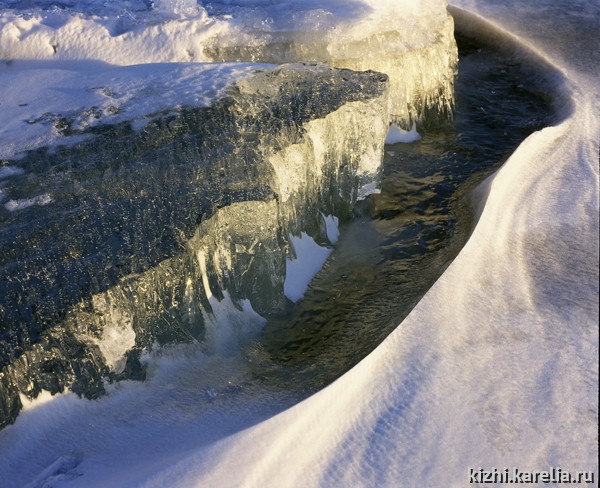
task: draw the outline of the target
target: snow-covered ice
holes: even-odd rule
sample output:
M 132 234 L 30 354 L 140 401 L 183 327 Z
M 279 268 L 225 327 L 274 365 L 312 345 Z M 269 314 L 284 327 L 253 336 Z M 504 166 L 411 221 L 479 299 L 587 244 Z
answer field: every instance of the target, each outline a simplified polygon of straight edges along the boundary
M 1 97 L 0 102 L 0 158 L 9 158 L 38 147 L 67 142 L 60 130 L 60 118 L 74 119 L 71 126 L 75 130 L 83 130 L 103 124 L 114 124 L 125 121 L 137 121 L 140 126 L 158 113 L 175 110 L 182 107 L 197 107 L 210 106 L 213 101 L 224 96 L 228 87 L 241 78 L 249 75 L 262 66 L 249 63 L 163 63 L 145 64 L 121 67 L 100 63 L 73 62 L 46 63 L 19 61 L 7 66 L 0 66 Z M 9 167 L 0 167 L 1 175 L 10 175 L 21 168 Z M 76 141 L 78 136 L 70 136 Z
M 36 8 L 28 2 L 9 2 L 0 20 L 0 61 L 8 65 L 28 61 L 100 61 L 120 65 L 174 62 L 245 61 L 282 64 L 298 62 L 325 63 L 341 68 L 386 72 L 390 76 L 391 108 L 399 120 L 419 119 L 427 109 L 447 110 L 450 106 L 456 57 L 452 19 L 446 12 L 445 3 L 439 0 L 405 0 L 401 2 L 365 0 L 342 2 L 335 0 L 313 1 L 287 0 L 283 2 L 237 1 L 199 2 L 181 0 L 152 2 L 153 9 L 144 2 L 70 2 L 60 9 L 50 2 L 33 3 L 46 8 Z
M 392 124 L 389 130 L 385 140 L 385 144 L 409 143 L 414 142 L 421 139 L 421 137 L 417 131 L 416 124 L 413 124 L 412 128 L 408 131 L 401 129 L 396 125 Z

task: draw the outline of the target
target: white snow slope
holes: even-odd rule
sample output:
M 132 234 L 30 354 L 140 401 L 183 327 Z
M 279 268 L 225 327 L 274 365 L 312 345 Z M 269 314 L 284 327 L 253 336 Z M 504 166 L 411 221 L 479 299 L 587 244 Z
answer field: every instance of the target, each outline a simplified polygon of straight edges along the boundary
M 195 452 L 147 478 L 145 486 L 298 487 L 469 486 L 469 468 L 545 471 L 558 467 L 564 471 L 592 471 L 597 484 L 598 328 L 598 62 L 592 39 L 598 39 L 599 7 L 582 1 L 563 5 L 577 17 L 572 23 L 556 16 L 560 3 L 509 1 L 499 3 L 489 0 L 461 5 L 495 19 L 499 33 L 504 29 L 522 34 L 511 38 L 525 47 L 523 55 L 539 55 L 557 71 L 548 78 L 562 102 L 563 121 L 530 136 L 495 175 L 484 183 L 478 193 L 481 215 L 471 238 L 454 262 L 395 332 L 366 359 L 332 385 L 298 405 L 255 426 Z M 454 10 L 459 24 L 492 34 L 494 29 Z M 587 20 L 590 31 L 580 30 Z

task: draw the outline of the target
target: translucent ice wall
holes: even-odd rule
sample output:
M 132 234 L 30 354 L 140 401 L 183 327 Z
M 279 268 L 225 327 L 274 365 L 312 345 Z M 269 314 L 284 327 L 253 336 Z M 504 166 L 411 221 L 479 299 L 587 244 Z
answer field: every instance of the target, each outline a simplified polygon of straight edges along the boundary
M 9 10 L 0 17 L 0 59 L 7 61 L 22 59 L 99 60 L 119 64 L 177 61 L 248 61 L 272 63 L 304 62 L 329 64 L 336 67 L 384 72 L 390 77 L 392 115 L 407 126 L 411 119 L 420 119 L 430 111 L 446 113 L 451 108 L 453 79 L 457 61 L 457 53 L 453 35 L 453 20 L 447 13 L 445 0 L 402 0 L 394 1 L 356 0 L 344 2 L 338 0 L 265 2 L 240 0 L 197 3 L 184 0 L 163 0 L 154 2 L 67 2 L 62 10 L 48 3 L 46 8 L 15 9 L 22 3 L 8 1 Z

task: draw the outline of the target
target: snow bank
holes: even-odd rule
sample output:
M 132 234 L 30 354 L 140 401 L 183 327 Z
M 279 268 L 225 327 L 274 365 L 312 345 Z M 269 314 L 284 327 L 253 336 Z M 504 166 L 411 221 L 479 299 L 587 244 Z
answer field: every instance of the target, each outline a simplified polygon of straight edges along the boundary
M 450 267 L 396 331 L 364 361 L 331 386 L 284 413 L 196 453 L 149 479 L 145 486 L 159 486 L 168 479 L 170 485 L 269 486 L 467 486 L 470 468 L 550 471 L 554 466 L 570 472 L 594 471 L 597 480 L 598 294 L 598 91 L 589 72 L 579 76 L 572 73 L 556 95 L 569 91 L 573 109 L 563 121 L 530 136 L 495 175 L 479 188 L 481 216 L 470 240 Z M 552 58 L 552 49 L 544 46 L 543 28 L 530 32 L 530 46 Z M 544 25 L 536 8 L 523 2 L 519 19 L 535 15 L 537 25 Z M 566 27 L 554 36 L 566 38 L 574 33 Z M 493 6 L 500 14 L 515 6 Z M 568 63 L 554 68 L 568 74 Z M 547 73 L 548 79 L 562 79 L 554 73 Z

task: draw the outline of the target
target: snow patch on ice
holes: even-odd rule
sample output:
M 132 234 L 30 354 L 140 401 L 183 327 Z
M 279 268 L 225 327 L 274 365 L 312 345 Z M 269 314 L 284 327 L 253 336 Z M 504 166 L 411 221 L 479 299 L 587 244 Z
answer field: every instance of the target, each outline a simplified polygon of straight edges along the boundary
M 417 131 L 416 125 L 414 122 L 410 132 L 399 128 L 397 125 L 393 124 L 390 127 L 387 135 L 385 140 L 385 144 L 410 143 L 420 140 L 421 138 Z
M 12 212 L 25 209 L 34 206 L 43 206 L 52 203 L 53 199 L 51 195 L 46 193 L 35 197 L 15 200 L 10 200 L 3 205 L 7 210 Z
M 318 273 L 329 256 L 332 250 L 318 245 L 312 237 L 303 232 L 300 237 L 294 236 L 290 236 L 290 244 L 293 248 L 295 258 L 286 257 L 286 278 L 284 284 L 284 290 L 285 296 L 295 303 L 301 300 L 314 276 Z
M 235 80 L 253 73 L 260 65 L 241 63 L 202 64 L 180 63 L 147 64 L 122 67 L 98 64 L 88 68 L 83 64 L 62 68 L 58 65 L 40 66 L 25 62 L 15 62 L 9 67 L 0 70 L 0 97 L 3 101 L 0 113 L 0 158 L 14 157 L 22 152 L 42 146 L 68 142 L 64 130 L 80 131 L 103 124 L 113 124 L 125 121 L 139 122 L 138 129 L 158 113 L 166 111 L 176 111 L 182 107 L 197 107 L 210 106 L 214 100 L 222 97 Z M 16 168 L 8 166 L 0 169 L 0 174 L 13 175 Z

